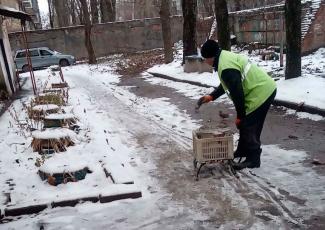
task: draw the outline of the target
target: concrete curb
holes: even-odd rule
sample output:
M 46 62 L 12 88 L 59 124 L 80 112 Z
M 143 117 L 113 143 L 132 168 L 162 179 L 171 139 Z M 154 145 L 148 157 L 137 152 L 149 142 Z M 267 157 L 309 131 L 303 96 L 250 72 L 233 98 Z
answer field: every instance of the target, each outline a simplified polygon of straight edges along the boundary
M 280 106 L 282 106 L 299 111 L 300 112 L 306 112 L 308 113 L 320 115 L 325 117 L 325 110 L 320 108 L 308 105 L 303 104 L 299 104 L 292 102 L 275 99 L 273 103 L 273 105 Z M 156 77 L 157 77 L 178 82 L 181 82 L 190 84 L 202 87 L 208 88 L 215 87 L 213 86 L 193 81 L 179 79 L 168 76 L 163 74 L 151 72 L 147 72 L 150 74 Z

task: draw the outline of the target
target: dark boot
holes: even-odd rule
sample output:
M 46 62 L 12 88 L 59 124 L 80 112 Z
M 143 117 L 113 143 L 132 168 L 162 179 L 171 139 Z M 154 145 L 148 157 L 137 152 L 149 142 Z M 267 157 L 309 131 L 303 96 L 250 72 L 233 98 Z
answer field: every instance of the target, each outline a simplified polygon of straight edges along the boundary
M 253 154 L 245 159 L 246 160 L 240 163 L 234 163 L 233 168 L 236 170 L 241 170 L 245 168 L 259 168 L 260 166 L 260 157 L 262 150 L 260 149 L 256 151 L 255 154 Z
M 257 162 L 251 161 L 248 159 L 246 159 L 246 160 L 240 163 L 235 163 L 233 164 L 233 168 L 236 170 L 241 170 L 245 168 L 259 168 L 260 166 L 260 162 Z

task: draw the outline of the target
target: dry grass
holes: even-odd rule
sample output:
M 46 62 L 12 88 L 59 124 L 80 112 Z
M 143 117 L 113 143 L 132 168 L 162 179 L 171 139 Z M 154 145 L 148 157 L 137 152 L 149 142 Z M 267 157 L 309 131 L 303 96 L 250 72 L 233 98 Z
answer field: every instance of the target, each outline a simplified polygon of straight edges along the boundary
M 63 94 L 49 93 L 48 94 L 36 96 L 31 103 L 31 105 L 37 105 L 50 104 L 54 104 L 60 106 L 61 106 L 66 104 L 65 99 Z
M 35 110 L 34 111 L 32 107 L 27 107 L 27 111 L 29 119 L 32 119 L 38 121 L 43 120 L 45 115 L 54 113 L 58 113 L 59 109 L 50 109 L 45 111 L 43 110 L 41 111 Z
M 51 151 L 58 152 L 62 152 L 66 151 L 67 147 L 75 145 L 74 144 L 74 142 L 69 138 L 71 137 L 63 137 L 65 138 L 55 139 L 41 139 L 33 138 L 31 145 L 33 149 L 34 152 L 38 152 L 39 154 L 43 154 L 45 150 L 46 151 L 48 152 Z
M 138 74 L 155 65 L 164 63 L 164 59 L 163 50 L 158 49 L 160 50 L 152 50 L 148 51 L 129 54 L 123 54 L 121 59 L 124 61 L 119 62 L 116 64 L 117 68 L 116 72 L 122 75 L 131 75 Z

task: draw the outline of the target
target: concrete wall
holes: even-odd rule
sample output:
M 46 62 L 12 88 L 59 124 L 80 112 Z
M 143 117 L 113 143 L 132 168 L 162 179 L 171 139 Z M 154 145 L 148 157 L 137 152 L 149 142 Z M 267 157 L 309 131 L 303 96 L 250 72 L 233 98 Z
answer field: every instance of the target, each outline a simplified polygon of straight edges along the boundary
M 320 7 L 319 11 L 315 14 L 315 19 L 309 29 L 302 43 L 302 53 L 304 54 L 308 54 L 316 50 L 321 47 L 325 47 L 325 24 L 324 26 L 325 20 L 325 2 L 323 2 Z
M 114 53 L 123 52 L 132 52 L 146 50 L 163 47 L 160 18 L 154 18 L 152 19 L 136 20 L 124 22 L 107 23 L 94 25 L 92 32 L 92 43 L 97 57 L 99 57 Z M 29 31 L 27 35 L 30 48 L 45 46 L 63 53 L 74 55 L 78 59 L 84 58 L 88 56 L 84 43 L 84 26 L 77 26 L 75 27 L 70 27 L 57 29 L 33 31 Z M 182 39 L 182 17 L 178 16 L 172 17 L 172 33 L 174 42 L 178 41 Z M 22 41 L 21 33 L 12 33 L 9 35 L 11 46 L 13 51 L 24 48 Z

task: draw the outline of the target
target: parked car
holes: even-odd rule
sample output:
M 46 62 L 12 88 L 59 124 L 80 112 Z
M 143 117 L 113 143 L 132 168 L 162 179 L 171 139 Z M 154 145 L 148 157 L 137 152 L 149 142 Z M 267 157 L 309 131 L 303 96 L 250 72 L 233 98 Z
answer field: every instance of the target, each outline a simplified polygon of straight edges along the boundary
M 29 49 L 29 56 L 30 54 L 33 69 L 37 69 L 50 66 L 53 65 L 68 66 L 76 63 L 75 56 L 62 54 L 56 51 L 54 51 L 46 47 L 41 47 L 39 48 L 33 48 Z M 16 67 L 18 71 L 27 72 L 29 71 L 26 56 L 26 50 L 17 50 L 15 56 L 14 60 L 15 58 Z

